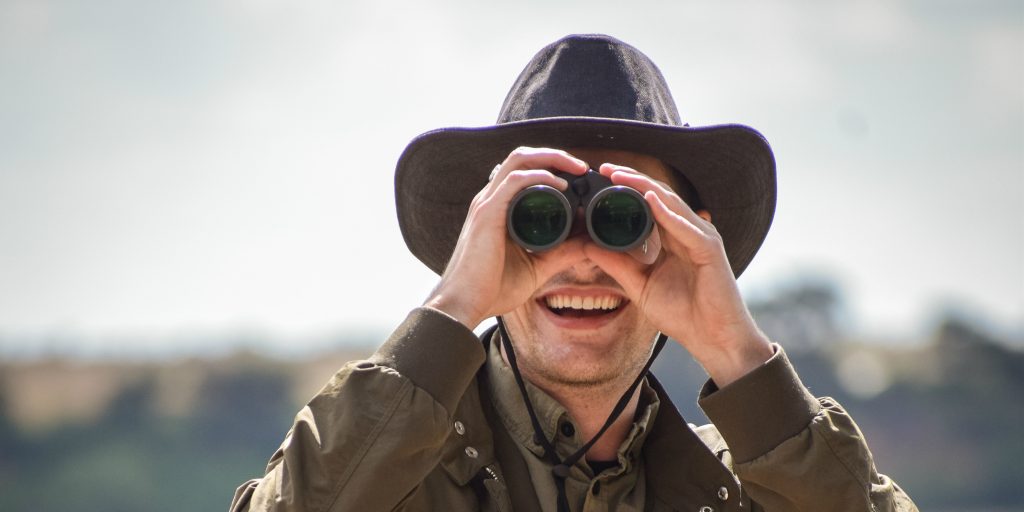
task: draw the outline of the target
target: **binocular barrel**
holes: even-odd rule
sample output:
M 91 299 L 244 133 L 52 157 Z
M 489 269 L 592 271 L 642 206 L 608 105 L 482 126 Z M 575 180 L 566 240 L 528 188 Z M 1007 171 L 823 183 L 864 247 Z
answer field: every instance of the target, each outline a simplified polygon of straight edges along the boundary
M 606 249 L 620 252 L 627 251 L 642 244 L 647 238 L 653 228 L 653 216 L 642 194 L 629 187 L 612 184 L 610 179 L 590 168 L 583 176 L 560 172 L 553 173 L 570 183 L 565 193 L 547 185 L 535 185 L 524 189 L 515 195 L 509 206 L 507 217 L 507 227 L 509 235 L 517 244 L 530 251 L 540 252 L 553 248 L 566 239 L 571 232 L 577 209 L 582 207 L 588 233 L 594 242 Z

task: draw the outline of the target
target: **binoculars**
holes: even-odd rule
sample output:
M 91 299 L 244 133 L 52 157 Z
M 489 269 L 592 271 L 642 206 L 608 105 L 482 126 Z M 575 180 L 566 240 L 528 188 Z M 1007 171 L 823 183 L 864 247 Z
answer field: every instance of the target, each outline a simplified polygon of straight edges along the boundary
M 569 185 L 565 193 L 547 185 L 536 185 L 525 188 L 514 196 L 509 206 L 507 217 L 507 229 L 512 240 L 528 251 L 540 252 L 553 248 L 567 238 L 571 231 L 578 207 L 583 209 L 587 230 L 592 240 L 605 249 L 621 252 L 627 251 L 644 243 L 653 228 L 653 215 L 642 194 L 633 188 L 612 184 L 611 180 L 590 168 L 585 174 L 581 175 L 559 172 L 552 173 L 568 181 Z

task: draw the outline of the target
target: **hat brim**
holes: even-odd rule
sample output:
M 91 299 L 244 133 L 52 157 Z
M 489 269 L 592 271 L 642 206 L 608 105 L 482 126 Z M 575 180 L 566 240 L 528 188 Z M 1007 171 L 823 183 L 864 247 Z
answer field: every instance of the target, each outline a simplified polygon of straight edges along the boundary
M 400 228 L 406 243 L 412 253 L 437 274 L 442 274 L 454 249 L 472 199 L 486 184 L 494 165 L 502 161 L 518 146 L 565 148 L 594 147 L 633 151 L 657 157 L 682 174 L 691 182 L 721 236 L 734 275 L 738 277 L 748 265 L 767 235 L 774 213 L 776 201 L 776 180 L 774 156 L 767 142 L 758 131 L 743 125 L 684 127 L 615 119 L 576 117 L 561 117 L 530 120 L 476 128 L 444 128 L 424 133 L 410 142 L 398 161 L 395 176 L 396 206 Z

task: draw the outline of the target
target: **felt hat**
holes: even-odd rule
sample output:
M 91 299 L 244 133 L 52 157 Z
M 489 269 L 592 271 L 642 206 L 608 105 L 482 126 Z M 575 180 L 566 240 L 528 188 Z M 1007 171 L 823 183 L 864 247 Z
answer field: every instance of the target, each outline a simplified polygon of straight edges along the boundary
M 565 148 L 591 147 L 627 150 L 658 157 L 694 187 L 701 207 L 708 210 L 722 239 L 733 273 L 739 277 L 766 237 L 774 214 L 776 199 L 775 161 L 770 147 L 759 131 L 737 124 L 692 127 L 682 122 L 664 77 L 652 61 L 636 48 L 606 35 L 570 35 L 543 48 L 526 66 L 507 95 L 494 126 L 442 128 L 419 135 L 410 142 L 398 160 L 395 177 L 396 206 L 401 232 L 410 251 L 433 271 L 442 274 L 456 244 L 472 199 L 486 184 L 493 168 L 518 146 Z

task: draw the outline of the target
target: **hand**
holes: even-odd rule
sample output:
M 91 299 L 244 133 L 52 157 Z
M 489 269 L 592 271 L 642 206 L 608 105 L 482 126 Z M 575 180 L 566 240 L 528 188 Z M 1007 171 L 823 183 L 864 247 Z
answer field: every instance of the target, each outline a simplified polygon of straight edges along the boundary
M 611 252 L 589 243 L 585 250 L 586 255 L 620 283 L 627 295 L 657 328 L 682 344 L 705 369 L 718 386 L 724 387 L 763 363 L 772 355 L 771 343 L 757 327 L 743 302 L 725 252 L 723 242 L 706 211 L 695 212 L 668 186 L 630 168 L 605 163 L 599 170 L 615 183 L 631 187 L 643 193 L 654 215 L 660 236 L 661 252 L 650 266 L 638 262 L 635 255 Z
M 569 186 L 565 180 L 554 176 L 547 168 L 582 175 L 588 168 L 587 164 L 563 151 L 553 149 L 520 147 L 513 151 L 496 170 L 489 183 L 474 197 L 452 256 L 439 283 L 425 303 L 452 316 L 473 330 L 485 318 L 506 313 L 522 304 L 551 276 L 539 275 L 532 256 L 508 238 L 506 224 L 507 209 L 513 196 L 521 190 L 532 185 L 545 184 L 563 191 Z

